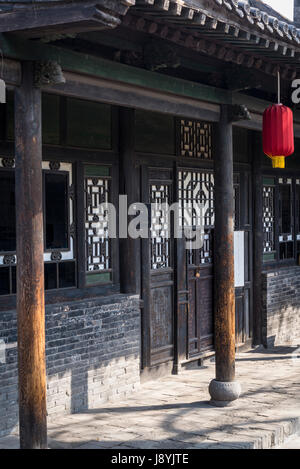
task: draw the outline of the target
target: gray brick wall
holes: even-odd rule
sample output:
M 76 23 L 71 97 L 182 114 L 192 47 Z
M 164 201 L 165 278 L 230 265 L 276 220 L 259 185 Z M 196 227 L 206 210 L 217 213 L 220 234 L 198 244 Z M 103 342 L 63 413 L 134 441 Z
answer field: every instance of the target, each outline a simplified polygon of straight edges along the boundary
M 107 401 L 124 397 L 138 388 L 140 383 L 140 309 L 138 296 L 116 295 L 115 296 L 65 304 L 51 305 L 46 308 L 46 346 L 47 368 L 47 406 L 49 418 L 54 418 L 58 414 L 75 412 L 89 408 L 96 408 Z M 0 374 L 0 436 L 8 434 L 18 424 L 17 363 L 17 334 L 16 311 L 0 312 Z
M 270 272 L 265 272 L 262 277 L 263 285 L 263 327 L 264 345 L 270 347 L 285 344 L 291 344 L 298 339 L 300 339 L 300 267 L 294 265 L 293 267 L 283 268 Z

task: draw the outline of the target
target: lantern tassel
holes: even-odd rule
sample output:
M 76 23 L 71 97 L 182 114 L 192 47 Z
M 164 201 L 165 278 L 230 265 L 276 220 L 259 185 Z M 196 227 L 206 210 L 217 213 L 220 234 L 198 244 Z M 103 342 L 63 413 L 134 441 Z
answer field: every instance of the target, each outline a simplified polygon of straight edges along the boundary
M 272 167 L 275 169 L 284 169 L 285 167 L 285 157 L 283 156 L 271 156 L 267 155 L 272 161 Z

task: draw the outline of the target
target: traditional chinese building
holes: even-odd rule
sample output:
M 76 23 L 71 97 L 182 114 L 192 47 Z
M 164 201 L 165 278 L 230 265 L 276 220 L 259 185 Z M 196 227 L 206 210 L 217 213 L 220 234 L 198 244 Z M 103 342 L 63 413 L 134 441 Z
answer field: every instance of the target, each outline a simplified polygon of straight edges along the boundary
M 20 409 L 22 446 L 41 447 L 46 445 L 45 367 L 44 350 L 46 342 L 47 406 L 48 416 L 100 406 L 109 399 L 117 399 L 137 389 L 142 379 L 158 379 L 163 373 L 177 373 L 190 362 L 203 360 L 216 352 L 218 382 L 234 382 L 234 348 L 290 342 L 300 336 L 300 113 L 292 99 L 292 81 L 300 76 L 300 31 L 297 24 L 300 2 L 295 2 L 295 24 L 257 0 L 42 0 L 0 1 L 0 76 L 6 85 L 6 103 L 0 104 L 0 340 L 0 436 L 9 433 L 18 423 Z M 95 230 L 101 202 L 111 202 L 123 214 L 125 207 L 119 207 L 119 195 L 127 195 L 127 204 L 168 202 L 191 207 L 200 202 L 204 207 L 202 222 L 206 237 L 200 250 L 188 250 L 182 240 L 174 238 L 175 223 L 169 225 L 170 238 L 159 236 L 163 221 L 158 210 L 150 216 L 149 238 L 131 239 L 122 231 L 112 240 L 105 229 L 100 233 Z M 271 161 L 262 153 L 262 112 L 277 99 L 277 75 L 280 71 L 282 103 L 294 109 L 295 154 L 286 159 L 286 169 L 273 169 Z M 196 229 L 199 220 L 181 218 L 180 223 Z

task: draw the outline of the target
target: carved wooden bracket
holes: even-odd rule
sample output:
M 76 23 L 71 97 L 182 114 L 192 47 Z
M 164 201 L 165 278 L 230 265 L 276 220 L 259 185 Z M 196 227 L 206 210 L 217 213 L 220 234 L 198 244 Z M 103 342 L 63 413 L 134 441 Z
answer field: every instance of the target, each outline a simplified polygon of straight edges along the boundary
M 228 120 L 231 122 L 235 122 L 245 120 L 251 120 L 251 115 L 248 109 L 245 105 L 241 105 L 235 104 L 233 105 L 228 105 Z
M 57 62 L 53 61 L 49 61 L 45 62 L 35 62 L 34 79 L 34 83 L 36 87 L 40 87 L 49 85 L 62 84 L 66 82 L 65 78 L 62 71 L 61 66 Z

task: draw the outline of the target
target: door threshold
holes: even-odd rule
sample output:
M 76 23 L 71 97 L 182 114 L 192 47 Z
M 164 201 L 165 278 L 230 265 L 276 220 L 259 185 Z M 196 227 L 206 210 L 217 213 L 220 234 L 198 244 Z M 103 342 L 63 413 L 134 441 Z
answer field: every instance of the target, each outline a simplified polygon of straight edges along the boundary
M 158 379 L 159 378 L 167 376 L 172 374 L 173 364 L 173 360 L 167 362 L 159 364 L 156 365 L 151 367 L 145 368 L 141 370 L 140 377 L 141 383 Z
M 201 360 L 208 358 L 209 358 L 215 355 L 215 351 L 213 350 L 210 350 L 203 352 L 196 355 L 185 360 L 180 362 L 180 365 L 185 365 L 196 361 Z
M 251 338 L 246 341 L 246 342 L 238 344 L 236 344 L 236 353 L 239 353 L 246 352 L 254 348 L 252 344 L 252 338 Z

